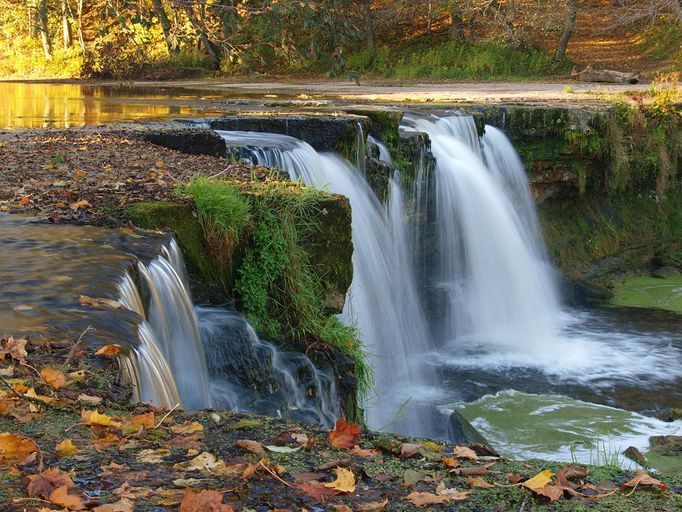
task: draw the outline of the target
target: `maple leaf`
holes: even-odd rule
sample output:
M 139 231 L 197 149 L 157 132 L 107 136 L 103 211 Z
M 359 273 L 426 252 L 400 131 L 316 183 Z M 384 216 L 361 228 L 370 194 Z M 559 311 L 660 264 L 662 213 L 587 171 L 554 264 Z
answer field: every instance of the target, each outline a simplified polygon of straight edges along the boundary
M 453 458 L 443 458 L 442 461 L 445 466 L 451 468 L 456 468 L 460 466 L 460 462 Z
M 263 455 L 266 453 L 264 448 L 263 448 L 262 444 L 252 440 L 236 440 L 235 445 L 245 450 L 258 455 Z
M 139 415 L 134 416 L 130 421 L 130 424 L 135 427 L 141 427 L 147 429 L 154 428 L 156 424 L 154 412 L 150 410 L 149 412 Z
M 74 484 L 72 480 L 58 469 L 54 468 L 50 468 L 45 471 L 35 475 L 28 476 L 29 483 L 27 489 L 28 497 L 40 496 L 48 500 L 51 494 L 58 488 L 64 486 L 68 488 L 73 488 Z
M 73 443 L 71 439 L 66 439 L 57 444 L 56 448 L 56 452 L 59 457 L 66 457 L 74 455 L 77 451 L 76 447 Z
M 180 512 L 234 512 L 233 507 L 222 503 L 224 493 L 219 491 L 211 490 L 203 490 L 198 493 L 188 489 L 180 505 Z
M 364 449 L 357 445 L 355 445 L 351 451 L 351 453 L 360 457 L 374 457 L 380 455 L 380 451 L 379 450 L 371 449 Z
M 659 480 L 653 478 L 645 472 L 641 470 L 637 470 L 633 479 L 623 484 L 623 488 L 635 488 L 641 485 L 648 486 L 653 486 L 657 487 L 662 491 L 667 491 L 667 485 L 663 482 Z
M 344 493 L 350 493 L 354 492 L 356 487 L 354 474 L 349 470 L 340 467 L 335 469 L 335 472 L 337 476 L 336 480 L 330 483 L 323 484 L 324 486 L 338 491 Z
M 329 432 L 329 437 L 330 443 L 334 448 L 349 449 L 353 448 L 356 440 L 360 435 L 361 430 L 359 425 L 351 422 L 347 422 L 344 418 L 340 418 L 336 421 L 335 430 Z
M 0 434 L 0 465 L 5 464 L 10 465 L 17 464 L 21 465 L 24 461 L 28 461 L 33 454 L 39 451 L 37 444 L 32 439 L 22 436 L 6 432 Z
M 337 495 L 340 493 L 338 490 L 327 487 L 322 483 L 314 480 L 299 484 L 294 486 L 315 500 L 321 503 L 325 503 L 329 498 Z
M 115 503 L 101 505 L 93 508 L 91 512 L 134 512 L 134 503 L 127 499 L 124 498 L 119 501 Z
M 86 508 L 81 497 L 77 495 L 68 493 L 70 486 L 64 485 L 57 488 L 50 494 L 49 501 L 56 505 L 63 507 L 69 510 L 82 510 Z
M 576 490 L 577 486 L 571 483 L 569 479 L 576 478 L 584 478 L 588 474 L 586 470 L 577 468 L 571 465 L 565 465 L 557 474 L 557 483 L 559 487 L 568 492 L 575 497 L 583 497 L 583 494 Z
M 90 207 L 90 203 L 86 200 L 82 199 L 80 200 L 70 204 L 69 206 L 73 211 L 77 211 L 82 209 L 86 209 Z
M 530 490 L 535 491 L 542 488 L 546 485 L 550 483 L 553 475 L 552 471 L 548 470 L 543 470 L 537 474 L 533 477 L 523 482 L 522 485 Z
M 49 385 L 55 389 L 60 389 L 67 385 L 67 380 L 65 374 L 61 371 L 57 369 L 46 367 L 41 370 L 40 375 L 43 380 Z

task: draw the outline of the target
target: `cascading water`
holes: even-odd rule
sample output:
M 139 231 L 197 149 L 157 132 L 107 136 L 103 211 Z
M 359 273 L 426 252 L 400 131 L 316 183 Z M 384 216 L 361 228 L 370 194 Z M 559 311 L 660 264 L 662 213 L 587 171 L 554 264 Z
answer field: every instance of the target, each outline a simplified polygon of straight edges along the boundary
M 119 284 L 119 302 L 142 318 L 138 326 L 139 343 L 121 357 L 124 376 L 133 386 L 133 399 L 169 408 L 179 404 L 188 409 L 200 409 L 215 405 L 239 411 L 295 417 L 299 420 L 331 427 L 341 411 L 333 373 L 318 369 L 304 354 L 282 351 L 273 345 L 259 339 L 249 324 L 238 313 L 222 308 L 194 307 L 190 297 L 184 262 L 175 240 L 160 249 L 162 254 L 146 265 L 138 261 L 137 269 L 143 283 L 143 294 L 128 271 Z M 141 297 L 144 293 L 149 299 L 146 309 Z
M 285 170 L 292 180 L 301 180 L 307 185 L 345 195 L 351 201 L 354 251 L 353 260 L 355 272 L 344 310 L 344 321 L 357 324 L 375 374 L 375 396 L 369 398 L 365 404 L 369 424 L 375 428 L 385 428 L 425 435 L 433 434 L 431 418 L 421 415 L 410 415 L 396 419 L 402 405 L 423 392 L 429 381 L 419 358 L 429 349 L 429 334 L 414 280 L 403 224 L 404 210 L 402 194 L 396 180 L 391 185 L 391 206 L 387 212 L 360 172 L 344 160 L 334 155 L 318 153 L 307 143 L 283 135 L 252 133 L 217 132 L 229 143 L 238 142 L 249 149 L 253 163 Z
M 406 116 L 404 129 L 421 131 L 429 134 L 436 163 L 435 179 L 437 264 L 433 276 L 436 286 L 441 287 L 446 304 L 443 332 L 458 344 L 477 345 L 499 345 L 517 349 L 525 347 L 529 353 L 552 350 L 551 341 L 555 336 L 559 312 L 557 295 L 551 273 L 543 258 L 534 211 L 527 203 L 521 205 L 521 215 L 514 204 L 515 200 L 527 198 L 527 183 L 518 175 L 509 172 L 518 169 L 510 165 L 508 147 L 499 145 L 502 134 L 491 129 L 492 134 L 484 142 L 485 153 L 481 147 L 472 117 L 452 116 L 443 118 Z M 483 158 L 484 154 L 490 158 L 489 166 Z

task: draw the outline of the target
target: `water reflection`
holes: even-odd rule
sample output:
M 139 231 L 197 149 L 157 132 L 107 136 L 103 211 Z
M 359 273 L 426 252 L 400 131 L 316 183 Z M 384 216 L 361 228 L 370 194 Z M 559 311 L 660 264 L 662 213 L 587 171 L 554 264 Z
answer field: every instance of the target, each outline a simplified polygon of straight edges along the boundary
M 190 103 L 202 99 L 199 92 L 168 88 L 145 88 L 126 86 L 95 86 L 79 84 L 67 84 L 0 82 L 0 128 L 20 128 L 71 127 L 100 124 L 118 121 L 131 121 L 141 119 L 161 119 L 169 117 L 195 115 L 200 109 L 198 105 Z

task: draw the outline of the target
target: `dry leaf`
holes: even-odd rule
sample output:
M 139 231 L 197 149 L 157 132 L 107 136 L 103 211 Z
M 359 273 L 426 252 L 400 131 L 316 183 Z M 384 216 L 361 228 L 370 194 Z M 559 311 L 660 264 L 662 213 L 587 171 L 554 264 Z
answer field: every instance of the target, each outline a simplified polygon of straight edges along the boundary
M 61 370 L 46 367 L 41 370 L 40 375 L 43 380 L 49 385 L 55 389 L 60 389 L 67 385 L 67 380 L 65 375 Z
M 471 493 L 465 492 L 458 492 L 458 494 L 451 493 L 443 495 L 439 495 L 425 492 L 412 492 L 406 497 L 410 502 L 416 506 L 420 506 L 438 504 L 442 504 L 451 501 L 459 501 L 467 499 Z
M 16 435 L 6 432 L 0 434 L 0 465 L 8 465 L 21 464 L 29 459 L 31 455 L 39 451 L 37 444 L 31 439 L 20 435 Z
M 81 497 L 68 493 L 69 487 L 70 486 L 64 485 L 59 487 L 52 492 L 49 499 L 52 503 L 70 510 L 82 510 L 86 508 Z
M 195 421 L 188 421 L 182 424 L 170 427 L 171 432 L 178 434 L 192 434 L 196 432 L 203 432 L 204 428 L 201 424 Z
M 481 477 L 479 476 L 477 477 L 471 477 L 467 479 L 467 484 L 470 488 L 479 487 L 477 488 L 489 489 L 495 486 L 491 484 Z
M 9 338 L 0 340 L 0 360 L 4 360 L 8 354 L 11 358 L 23 364 L 26 363 L 27 352 L 25 348 L 29 339 L 23 338 L 14 339 L 11 335 Z
M 93 508 L 91 512 L 134 512 L 134 503 L 127 499 L 124 498 L 119 501 L 115 503 L 101 505 Z
M 347 422 L 344 418 L 340 418 L 336 421 L 335 430 L 329 432 L 329 436 L 330 444 L 334 447 L 344 449 L 351 449 L 355 444 L 356 439 L 359 437 L 361 431 L 360 426 L 351 422 Z
M 69 205 L 70 207 L 73 211 L 77 211 L 83 209 L 88 209 L 86 208 L 90 207 L 90 203 L 87 200 L 84 199 L 77 201 Z
M 137 455 L 137 459 L 139 462 L 153 464 L 159 464 L 163 462 L 163 459 L 171 454 L 170 450 L 166 449 L 145 449 L 140 451 Z
M 87 424 L 92 425 L 97 425 L 107 427 L 120 427 L 120 423 L 114 420 L 109 416 L 105 414 L 100 414 L 97 410 L 90 411 L 86 410 L 82 410 L 81 417 L 82 421 Z
M 355 478 L 353 473 L 349 470 L 338 467 L 335 471 L 337 478 L 334 482 L 323 484 L 326 487 L 345 493 L 351 493 L 355 491 Z
M 653 486 L 657 487 L 662 491 L 667 491 L 667 485 L 663 482 L 659 480 L 655 479 L 650 476 L 645 472 L 641 470 L 637 470 L 633 479 L 623 484 L 623 488 L 635 488 L 641 485 L 648 486 Z
M 154 428 L 156 424 L 154 412 L 150 410 L 149 412 L 139 415 L 134 416 L 130 421 L 131 425 L 148 429 Z
M 102 397 L 88 395 L 86 394 L 80 394 L 77 398 L 78 401 L 86 403 L 93 405 L 98 405 L 103 401 Z
M 305 483 L 296 485 L 294 486 L 312 498 L 321 503 L 325 503 L 328 498 L 339 494 L 338 490 L 327 487 L 323 484 L 317 481 L 310 481 Z
M 376 501 L 372 502 L 360 503 L 355 505 L 355 510 L 358 512 L 379 512 L 383 510 L 387 506 L 388 502 L 388 498 L 386 498 L 382 501 Z
M 255 441 L 249 440 L 236 440 L 235 445 L 245 450 L 258 455 L 265 455 L 265 451 L 262 444 Z
M 66 457 L 74 455 L 77 451 L 76 447 L 73 443 L 71 439 L 66 439 L 57 444 L 56 448 L 56 452 L 58 457 Z
M 351 451 L 351 453 L 360 457 L 374 457 L 380 455 L 380 451 L 375 449 L 363 449 L 357 445 L 355 445 Z
M 119 355 L 122 349 L 121 345 L 117 344 L 109 344 L 105 345 L 95 352 L 95 355 L 111 357 Z
M 122 304 L 116 300 L 105 298 L 93 298 L 82 294 L 79 298 L 79 303 L 82 305 L 94 307 L 98 308 L 102 307 L 106 307 L 114 309 L 119 309 L 123 308 Z
M 449 472 L 452 474 L 462 476 L 479 476 L 483 475 L 487 473 L 489 468 L 496 464 L 494 462 L 480 466 L 466 467 L 458 467 L 450 470 Z
M 475 451 L 467 447 L 463 446 L 455 446 L 453 450 L 453 454 L 458 458 L 465 458 L 471 460 L 477 460 L 478 456 Z
M 198 493 L 188 489 L 180 505 L 180 512 L 234 512 L 233 507 L 222 503 L 224 493 L 219 491 L 211 490 L 203 490 Z
M 412 444 L 408 443 L 403 443 L 401 446 L 401 452 L 400 456 L 403 458 L 407 458 L 411 457 L 419 452 L 422 447 L 422 443 L 416 443 Z
M 58 469 L 54 468 L 50 468 L 43 472 L 35 475 L 28 476 L 29 483 L 27 488 L 28 496 L 31 497 L 39 496 L 45 499 L 49 499 L 51 494 L 58 488 L 64 486 L 68 488 L 74 487 L 73 481 Z
M 553 473 L 549 470 L 543 470 L 531 478 L 522 483 L 523 486 L 533 491 L 537 492 L 538 489 L 542 489 L 545 485 L 550 484 Z
M 144 487 L 139 487 L 131 486 L 128 482 L 124 482 L 121 486 L 113 491 L 113 493 L 123 499 L 135 500 L 146 497 L 148 495 L 152 492 L 151 489 Z
M 453 458 L 443 458 L 442 461 L 445 466 L 451 468 L 456 468 L 460 466 L 460 462 Z
M 541 488 L 534 490 L 535 494 L 541 495 L 550 499 L 550 501 L 555 501 L 559 499 L 563 496 L 563 492 L 564 492 L 562 488 L 556 485 L 547 484 Z
M 557 483 L 559 487 L 568 492 L 575 497 L 583 497 L 584 495 L 576 490 L 577 486 L 571 483 L 569 479 L 578 478 L 583 478 L 587 476 L 587 471 L 583 469 L 577 468 L 571 465 L 566 465 L 561 469 L 557 475 Z

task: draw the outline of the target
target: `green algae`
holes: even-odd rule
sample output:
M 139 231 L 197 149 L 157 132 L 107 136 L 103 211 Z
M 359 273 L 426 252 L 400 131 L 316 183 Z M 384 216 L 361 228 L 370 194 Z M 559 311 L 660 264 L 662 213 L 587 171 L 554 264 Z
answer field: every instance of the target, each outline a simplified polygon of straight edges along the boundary
M 615 281 L 615 297 L 609 302 L 613 305 L 646 308 L 653 308 L 682 313 L 682 275 L 676 278 L 666 279 L 644 276 L 629 277 L 621 281 Z

